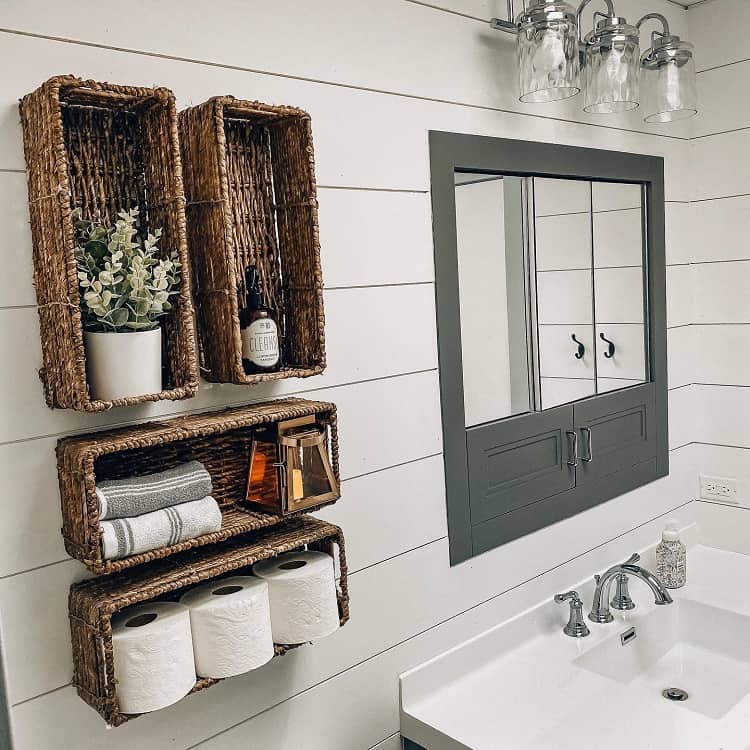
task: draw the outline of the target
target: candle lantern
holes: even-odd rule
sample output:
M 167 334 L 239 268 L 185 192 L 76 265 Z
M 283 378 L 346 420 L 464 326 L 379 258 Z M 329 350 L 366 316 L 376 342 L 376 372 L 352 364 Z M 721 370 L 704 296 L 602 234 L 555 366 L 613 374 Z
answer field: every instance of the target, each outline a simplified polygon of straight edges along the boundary
M 312 416 L 289 420 L 256 431 L 252 443 L 246 501 L 252 508 L 283 515 L 323 505 L 338 499 L 340 495 L 337 481 L 331 466 L 328 454 L 328 429 Z

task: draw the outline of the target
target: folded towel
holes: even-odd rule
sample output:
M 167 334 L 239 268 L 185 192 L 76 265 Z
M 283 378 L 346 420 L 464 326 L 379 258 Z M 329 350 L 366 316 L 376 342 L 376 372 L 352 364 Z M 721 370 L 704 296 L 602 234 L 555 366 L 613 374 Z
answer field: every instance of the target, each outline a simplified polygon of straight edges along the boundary
M 171 506 L 201 499 L 211 495 L 212 491 L 211 477 L 203 464 L 197 461 L 190 461 L 161 472 L 142 476 L 135 476 L 117 480 L 105 480 L 97 484 L 96 492 L 99 502 L 99 520 L 137 516 Z
M 182 541 L 217 531 L 221 528 L 222 516 L 218 505 L 214 498 L 209 496 L 202 499 L 162 509 L 134 517 L 101 521 L 103 550 L 105 559 L 112 560 L 172 545 Z

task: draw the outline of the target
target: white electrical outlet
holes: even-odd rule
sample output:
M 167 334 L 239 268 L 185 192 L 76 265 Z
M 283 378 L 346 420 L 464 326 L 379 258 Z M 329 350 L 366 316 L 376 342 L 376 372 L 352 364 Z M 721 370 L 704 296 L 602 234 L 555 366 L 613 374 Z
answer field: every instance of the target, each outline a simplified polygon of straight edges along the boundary
M 733 503 L 737 503 L 737 483 L 736 479 L 700 475 L 700 497 L 704 499 Z

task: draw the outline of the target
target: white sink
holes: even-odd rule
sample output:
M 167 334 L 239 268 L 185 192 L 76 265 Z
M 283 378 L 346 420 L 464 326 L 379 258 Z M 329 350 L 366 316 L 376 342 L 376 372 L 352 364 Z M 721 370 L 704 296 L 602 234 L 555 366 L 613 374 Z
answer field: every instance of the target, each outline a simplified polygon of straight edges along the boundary
M 612 636 L 574 661 L 580 667 L 667 701 L 661 694 L 667 688 L 678 688 L 688 693 L 687 700 L 675 704 L 713 718 L 720 718 L 750 692 L 750 617 L 685 599 L 679 599 L 672 604 L 659 607 L 638 620 L 633 638 L 623 645 L 620 638 L 627 628 L 621 627 Z

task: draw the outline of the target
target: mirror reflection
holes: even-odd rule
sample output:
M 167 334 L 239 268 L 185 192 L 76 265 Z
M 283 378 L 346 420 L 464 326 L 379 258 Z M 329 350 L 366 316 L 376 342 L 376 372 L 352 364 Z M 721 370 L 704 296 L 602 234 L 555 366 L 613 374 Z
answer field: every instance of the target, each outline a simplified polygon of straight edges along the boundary
M 455 192 L 465 416 L 468 427 L 528 412 L 546 409 L 647 381 L 645 251 L 642 186 L 636 184 L 455 172 Z

